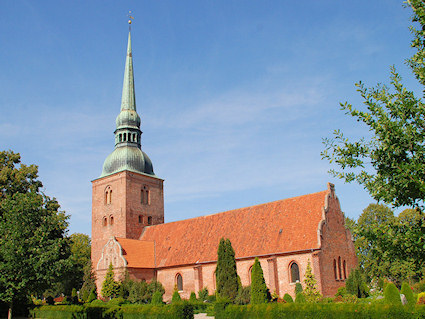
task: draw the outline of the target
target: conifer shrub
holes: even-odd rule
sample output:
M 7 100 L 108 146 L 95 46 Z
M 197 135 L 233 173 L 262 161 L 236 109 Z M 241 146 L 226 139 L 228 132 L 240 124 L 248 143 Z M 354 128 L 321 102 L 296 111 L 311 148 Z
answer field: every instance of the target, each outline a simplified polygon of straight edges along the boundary
M 304 295 L 302 292 L 297 294 L 295 299 L 295 303 L 306 303 L 306 300 Z
M 259 304 L 268 302 L 267 295 L 267 291 L 268 289 L 266 285 L 261 264 L 256 256 L 254 263 L 252 267 L 251 275 L 250 304 Z
M 414 306 L 416 302 L 416 301 L 414 297 L 412 289 L 408 283 L 407 282 L 403 282 L 401 289 L 401 294 L 403 294 L 406 298 L 408 307 L 409 306 Z
M 285 293 L 284 297 L 283 295 L 283 300 L 287 303 L 293 303 L 294 301 L 292 297 L 292 296 L 287 293 Z
M 308 261 L 308 262 L 305 275 L 304 284 L 304 291 L 303 293 L 307 302 L 316 302 L 322 297 L 319 291 L 317 286 L 317 282 L 313 273 L 312 272 L 310 261 Z
M 162 295 L 161 291 L 157 290 L 157 292 L 156 290 L 152 296 L 151 304 L 154 305 L 162 305 L 163 303 L 163 293 Z
M 71 294 L 71 304 L 79 304 L 78 296 L 76 288 L 73 288 Z
M 102 284 L 101 295 L 105 298 L 111 299 L 118 296 L 120 291 L 120 287 L 119 283 L 115 281 L 114 276 L 113 266 L 111 262 L 106 273 L 105 278 Z
M 180 295 L 178 291 L 176 290 L 175 289 L 172 296 L 172 300 L 171 302 L 172 304 L 181 302 L 182 300 Z
M 369 296 L 369 291 L 368 287 L 366 283 L 365 277 L 361 270 L 357 268 L 351 271 L 346 281 L 346 290 L 349 294 L 357 296 L 359 298 L 365 298 Z
M 297 282 L 295 286 L 295 295 L 296 295 L 303 292 L 303 288 L 300 282 Z
M 235 304 L 240 305 L 245 305 L 250 303 L 251 299 L 251 286 L 246 286 L 239 289 L 238 294 L 234 302 Z
M 86 301 L 87 303 L 91 303 L 92 301 L 97 300 L 97 295 L 96 297 L 95 289 L 93 289 L 90 293 Z
M 386 304 L 393 305 L 402 305 L 399 291 L 397 288 L 394 283 L 388 283 L 384 291 L 384 300 Z
M 200 301 L 204 301 L 208 299 L 209 293 L 208 289 L 209 288 L 205 287 L 198 292 L 198 297 Z
M 217 295 L 223 298 L 228 298 L 233 301 L 236 298 L 240 284 L 239 283 L 236 268 L 235 253 L 232 247 L 230 240 L 222 238 L 221 237 L 217 252 L 218 256 L 216 270 L 216 291 Z
M 191 302 L 196 302 L 197 300 L 195 292 L 192 291 L 190 295 L 189 300 Z

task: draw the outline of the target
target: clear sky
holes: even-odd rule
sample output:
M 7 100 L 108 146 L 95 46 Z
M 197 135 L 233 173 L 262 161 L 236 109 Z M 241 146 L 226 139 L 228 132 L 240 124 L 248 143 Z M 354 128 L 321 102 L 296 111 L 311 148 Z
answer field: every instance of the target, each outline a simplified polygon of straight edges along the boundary
M 388 83 L 389 67 L 395 65 L 410 88 L 419 89 L 404 61 L 411 56 L 409 24 L 411 11 L 395 0 L 355 0 L 255 1 L 251 0 L 181 1 L 162 0 L 158 1 L 43 1 L 5 0 L 0 3 L 0 149 L 19 152 L 25 164 L 37 163 L 46 194 L 58 199 L 62 207 L 70 216 L 70 232 L 91 233 L 91 180 L 100 176 L 103 162 L 114 146 L 115 117 L 119 114 L 128 30 L 126 13 L 130 10 L 135 18 L 132 28 L 132 39 L 137 109 L 142 121 L 142 148 L 152 159 L 156 175 L 164 179 L 165 222 L 219 212 L 324 190 L 327 182 L 334 182 L 343 212 L 355 219 L 373 201 L 361 187 L 332 178 L 327 172 L 332 167 L 319 156 L 323 149 L 322 138 L 331 136 L 334 129 L 341 129 L 354 138 L 367 134 L 367 129 L 339 111 L 339 102 L 347 101 L 362 107 L 354 83 L 360 80 L 371 86 L 379 82 Z

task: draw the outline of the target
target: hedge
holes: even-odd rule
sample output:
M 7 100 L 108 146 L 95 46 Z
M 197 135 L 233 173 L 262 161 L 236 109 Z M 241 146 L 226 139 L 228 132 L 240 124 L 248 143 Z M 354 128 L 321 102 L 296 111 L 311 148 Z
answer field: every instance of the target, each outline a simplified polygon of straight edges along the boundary
M 174 305 L 128 305 L 116 306 L 118 305 L 108 306 L 107 304 L 101 305 L 97 305 L 87 304 L 83 306 L 78 305 L 44 306 L 38 307 L 31 311 L 32 318 L 44 318 L 48 319 L 52 318 L 63 319 L 143 319 L 147 318 L 151 319 L 194 319 L 193 306 L 187 302 L 182 302 Z
M 416 319 L 425 318 L 425 306 L 416 306 L 414 309 L 401 306 L 356 304 L 282 304 L 270 303 L 272 304 L 239 306 L 233 305 L 229 305 L 222 311 L 216 313 L 216 319 L 248 319 L 252 318 L 271 319 L 297 319 L 301 318 L 324 319 Z

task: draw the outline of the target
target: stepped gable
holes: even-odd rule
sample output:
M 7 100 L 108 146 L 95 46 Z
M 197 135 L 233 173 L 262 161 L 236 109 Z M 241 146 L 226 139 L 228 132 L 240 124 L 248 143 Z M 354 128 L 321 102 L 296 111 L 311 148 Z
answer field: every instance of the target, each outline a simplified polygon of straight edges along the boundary
M 229 238 L 236 253 L 236 258 L 293 252 L 319 248 L 318 235 L 319 224 L 324 217 L 325 198 L 329 194 L 329 190 L 321 192 L 224 212 L 175 222 L 146 227 L 140 238 L 143 241 L 155 241 L 156 268 L 169 267 L 180 265 L 217 261 L 217 249 L 221 237 Z M 144 259 L 146 257 L 138 253 L 139 257 Z
M 127 262 L 127 268 L 155 268 L 155 243 L 152 241 L 142 241 L 133 239 L 117 238 L 116 239 L 122 247 L 122 253 Z

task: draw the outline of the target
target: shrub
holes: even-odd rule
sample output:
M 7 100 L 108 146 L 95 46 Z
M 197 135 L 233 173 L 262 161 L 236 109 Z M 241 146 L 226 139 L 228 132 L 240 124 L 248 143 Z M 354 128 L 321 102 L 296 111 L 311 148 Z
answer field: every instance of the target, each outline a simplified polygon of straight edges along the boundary
M 159 291 L 155 291 L 152 297 L 151 303 L 154 305 L 162 305 L 163 303 L 163 294 L 158 290 Z
M 208 289 L 209 288 L 205 287 L 198 292 L 198 296 L 199 300 L 204 301 L 208 299 L 209 293 Z
M 401 305 L 401 302 L 399 290 L 397 288 L 394 283 L 389 283 L 386 287 L 384 291 L 384 299 L 386 304 L 395 305 Z
M 368 297 L 369 293 L 364 274 L 363 274 L 359 268 L 356 268 L 351 271 L 346 281 L 346 290 L 349 294 L 357 296 L 359 298 L 364 298 Z
M 283 300 L 287 303 L 293 303 L 294 301 L 292 297 L 292 296 L 287 293 L 285 293 L 284 297 L 283 295 Z
M 339 287 L 336 294 L 335 293 L 335 297 L 342 296 L 340 297 L 344 297 L 347 293 L 346 287 L 344 285 L 343 287 Z
M 195 292 L 191 292 L 189 299 L 190 302 L 194 302 L 197 301 L 196 295 Z
M 305 297 L 303 293 L 299 293 L 296 295 L 295 302 L 296 303 L 305 303 L 306 301 Z
M 97 298 L 94 288 L 90 293 L 86 301 L 88 302 L 86 303 L 91 303 L 93 301 L 97 299 Z
M 296 295 L 303 292 L 303 290 L 302 286 L 300 282 L 297 282 L 295 286 L 295 295 Z
M 422 292 L 418 294 L 417 299 L 417 304 L 424 305 L 425 305 L 425 292 Z
M 251 304 L 259 304 L 268 302 L 267 293 L 268 288 L 265 283 L 263 272 L 261 265 L 257 257 L 256 257 L 254 263 L 252 267 L 251 278 L 250 301 Z
M 176 290 L 175 289 L 172 296 L 172 300 L 171 303 L 177 303 L 182 301 L 181 297 L 178 291 Z
M 54 298 L 51 296 L 47 296 L 46 301 L 47 305 L 54 305 Z
M 406 297 L 407 303 L 408 306 L 412 306 L 415 305 L 416 301 L 414 297 L 413 292 L 410 286 L 407 282 L 403 282 L 401 289 L 401 293 Z
M 236 298 L 234 303 L 238 305 L 245 305 L 250 303 L 251 299 L 251 286 L 247 286 L 245 287 L 241 287 L 238 292 L 238 294 Z
M 310 302 L 317 302 L 321 297 L 321 295 L 319 291 L 317 286 L 317 282 L 311 268 L 310 261 L 308 261 L 308 262 L 305 275 L 304 284 L 305 288 L 304 289 L 304 295 L 307 301 Z
M 120 286 L 118 282 L 115 281 L 114 276 L 113 266 L 111 262 L 106 273 L 105 278 L 102 284 L 101 295 L 105 298 L 111 299 L 119 295 L 120 290 Z

